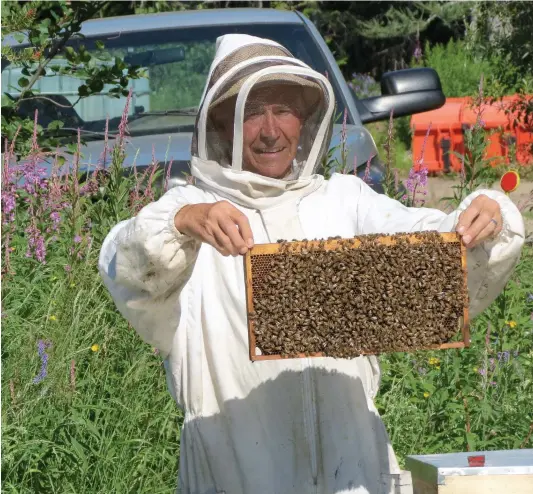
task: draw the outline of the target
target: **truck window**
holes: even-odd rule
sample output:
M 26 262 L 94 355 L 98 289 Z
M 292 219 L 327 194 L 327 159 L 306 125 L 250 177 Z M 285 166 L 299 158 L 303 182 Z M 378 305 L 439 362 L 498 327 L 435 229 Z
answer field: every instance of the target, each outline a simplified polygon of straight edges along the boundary
M 145 68 L 149 77 L 130 81 L 133 92 L 130 108 L 130 117 L 147 112 L 161 112 L 175 110 L 184 110 L 184 114 L 152 115 L 142 118 L 130 118 L 129 131 L 135 135 L 150 134 L 169 131 L 192 131 L 195 121 L 195 115 L 215 52 L 216 37 L 230 33 L 248 34 L 275 40 L 289 49 L 293 55 L 300 59 L 322 74 L 328 74 L 328 65 L 312 38 L 302 25 L 290 25 L 255 24 L 249 25 L 215 26 L 140 32 L 73 41 L 72 45 L 83 44 L 90 50 L 96 50 L 95 41 L 102 40 L 110 56 L 124 59 L 133 65 L 139 65 Z M 105 87 L 101 94 L 92 95 L 77 102 L 77 88 L 84 80 L 62 75 L 48 75 L 41 79 L 35 87 L 46 97 L 76 105 L 67 111 L 62 109 L 61 114 L 66 126 L 71 125 L 93 132 L 103 132 L 107 116 L 109 119 L 109 130 L 116 133 L 125 104 L 126 97 L 114 98 L 106 94 L 110 87 Z M 20 93 L 16 83 L 21 76 L 19 67 L 10 64 L 2 72 L 2 92 L 17 97 Z M 45 124 L 57 117 L 53 103 L 39 104 L 40 122 Z M 336 81 L 332 80 L 337 101 L 336 113 L 341 122 L 345 107 Z M 24 111 L 32 116 L 33 108 L 25 103 Z M 59 56 L 51 64 L 59 65 L 65 61 Z

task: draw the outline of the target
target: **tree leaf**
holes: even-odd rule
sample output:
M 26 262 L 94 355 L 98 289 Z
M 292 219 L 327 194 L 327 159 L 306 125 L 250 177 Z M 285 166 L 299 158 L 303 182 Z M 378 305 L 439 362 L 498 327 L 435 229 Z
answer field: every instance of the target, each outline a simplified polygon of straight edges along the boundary
M 89 88 L 87 85 L 83 84 L 78 87 L 78 95 L 82 97 L 89 96 L 90 92 Z
M 71 46 L 67 46 L 64 50 L 67 60 L 74 63 L 77 59 L 77 55 L 75 51 Z
M 97 93 L 101 91 L 103 89 L 104 85 L 102 81 L 103 80 L 96 79 L 94 80 L 92 80 L 89 85 L 91 89 L 91 91 Z
M 63 122 L 59 120 L 54 120 L 48 124 L 47 129 L 52 130 L 60 129 L 64 126 L 64 122 Z

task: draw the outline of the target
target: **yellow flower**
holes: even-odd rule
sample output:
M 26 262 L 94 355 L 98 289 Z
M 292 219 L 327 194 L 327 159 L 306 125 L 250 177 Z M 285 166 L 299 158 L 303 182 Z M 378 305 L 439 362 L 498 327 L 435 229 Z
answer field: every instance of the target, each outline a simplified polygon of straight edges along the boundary
M 428 361 L 429 365 L 436 365 L 440 363 L 440 359 L 439 359 L 435 357 L 430 357 Z
M 478 367 L 474 366 L 473 369 L 474 372 L 478 372 Z
M 50 315 L 49 318 L 49 320 L 53 321 L 57 321 L 57 316 L 54 315 Z
M 435 368 L 438 370 L 440 370 L 440 365 L 437 365 Z
M 100 348 L 98 344 L 94 344 L 91 346 L 91 350 L 94 352 L 97 352 L 99 349 Z
M 77 285 L 75 283 L 71 283 L 70 286 L 72 288 L 73 288 Z
M 511 328 L 515 328 L 517 325 L 517 323 L 513 320 L 509 321 L 506 321 L 506 324 Z
M 423 396 L 425 396 L 423 397 L 427 399 L 428 397 L 429 399 L 430 393 L 426 391 L 427 392 L 424 392 Z

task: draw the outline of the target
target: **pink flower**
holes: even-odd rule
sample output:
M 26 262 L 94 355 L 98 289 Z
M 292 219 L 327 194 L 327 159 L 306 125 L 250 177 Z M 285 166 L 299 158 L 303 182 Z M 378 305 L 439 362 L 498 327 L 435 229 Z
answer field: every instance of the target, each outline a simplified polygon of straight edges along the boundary
M 28 246 L 26 254 L 26 257 L 31 257 L 35 254 L 35 258 L 40 262 L 44 264 L 45 262 L 46 250 L 44 238 L 41 232 L 36 225 L 33 219 L 29 227 L 25 230 L 28 237 Z

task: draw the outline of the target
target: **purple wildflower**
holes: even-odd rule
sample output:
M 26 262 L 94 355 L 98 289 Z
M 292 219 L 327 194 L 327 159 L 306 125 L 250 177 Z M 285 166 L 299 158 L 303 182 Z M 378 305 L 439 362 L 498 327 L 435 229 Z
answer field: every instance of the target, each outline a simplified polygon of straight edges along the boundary
M 478 373 L 483 376 L 485 376 L 487 372 L 485 368 L 482 368 L 478 370 Z
M 15 195 L 12 190 L 3 186 L 2 189 L 2 195 L 1 199 L 2 203 L 2 209 L 3 223 L 5 224 L 13 222 L 15 218 L 14 213 L 16 202 Z
M 427 373 L 427 369 L 423 368 L 424 367 L 420 367 L 417 369 L 419 374 L 422 375 L 428 374 Z
M 56 231 L 58 230 L 61 219 L 60 213 L 56 211 L 55 211 L 50 214 L 50 218 L 52 221 L 52 228 L 51 226 L 52 231 Z
M 510 353 L 509 351 L 505 351 L 503 352 L 498 352 L 497 357 L 499 362 L 500 361 L 508 362 L 510 358 Z
M 82 237 L 78 235 L 76 235 L 73 240 L 74 242 L 74 243 L 78 244 L 82 242 Z
M 417 37 L 415 48 L 413 53 L 413 57 L 419 62 L 422 58 L 423 54 L 420 42 L 420 41 Z
M 52 346 L 51 342 L 46 341 L 42 340 L 38 340 L 38 354 L 41 360 L 41 368 L 39 373 L 33 380 L 33 384 L 38 384 L 46 378 L 48 370 L 48 354 L 46 353 L 46 349 Z
M 97 193 L 99 189 L 98 183 L 97 182 L 94 176 L 93 177 L 83 184 L 80 190 L 80 196 L 91 196 Z
M 166 174 L 165 173 L 164 189 L 163 189 L 165 192 L 168 191 L 168 187 L 171 174 L 171 170 L 173 163 L 173 159 L 172 157 L 167 167 Z
M 124 148 L 124 142 L 125 136 L 128 131 L 127 125 L 129 113 L 129 109 L 132 97 L 133 87 L 131 87 L 127 97 L 125 106 L 118 129 L 119 130 L 118 141 L 121 150 L 125 149 Z
M 420 193 L 425 196 L 427 193 L 428 169 L 424 162 L 424 155 L 429 136 L 431 129 L 431 122 L 430 122 L 423 142 L 420 155 L 416 162 L 410 170 L 408 178 L 405 182 L 405 187 L 412 195 L 412 199 L 411 201 L 413 206 L 417 206 L 416 194 Z M 419 201 L 418 202 L 423 204 L 425 201 Z
M 374 156 L 370 156 L 367 161 L 363 178 L 364 183 L 365 183 L 368 185 L 372 184 L 371 183 L 370 174 L 371 160 L 372 160 Z
M 490 384 L 491 386 L 496 387 L 497 385 L 498 384 L 494 381 L 491 381 Z
M 341 143 L 344 144 L 345 144 L 346 140 L 347 126 L 347 109 L 345 108 L 343 116 L 343 120 L 341 132 Z
M 529 293 L 531 294 L 528 294 L 527 299 L 528 302 L 533 302 L 533 293 Z
M 352 76 L 352 80 L 349 84 L 350 86 L 356 94 L 358 98 L 366 98 L 379 95 L 379 86 L 375 79 L 369 75 L 365 74 L 353 73 Z
M 64 266 L 64 268 L 65 272 L 69 273 L 73 270 L 72 269 L 71 265 L 68 264 Z
M 26 253 L 26 257 L 30 258 L 34 255 L 37 260 L 45 265 L 46 249 L 44 238 L 41 232 L 36 225 L 34 219 L 28 228 L 25 230 L 28 237 L 28 247 Z
M 2 210 L 3 222 L 5 224 L 13 222 L 15 218 L 16 196 L 16 183 L 15 170 L 11 167 L 9 163 L 11 156 L 10 152 L 8 149 L 7 142 L 6 140 L 4 160 L 1 179 L 2 185 L 1 210 Z
M 412 167 L 409 173 L 408 179 L 405 182 L 406 189 L 414 195 L 419 187 L 423 188 L 427 187 L 428 168 L 424 166 L 415 171 L 415 167 Z

